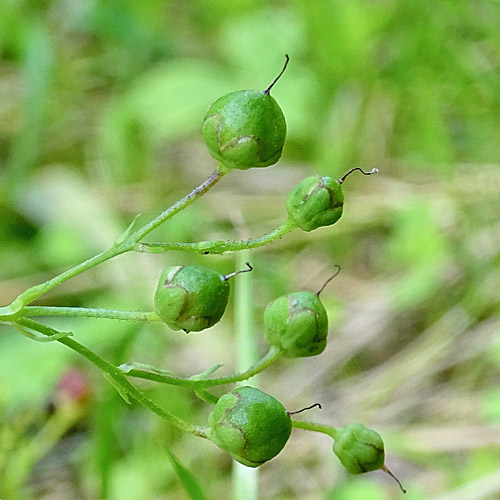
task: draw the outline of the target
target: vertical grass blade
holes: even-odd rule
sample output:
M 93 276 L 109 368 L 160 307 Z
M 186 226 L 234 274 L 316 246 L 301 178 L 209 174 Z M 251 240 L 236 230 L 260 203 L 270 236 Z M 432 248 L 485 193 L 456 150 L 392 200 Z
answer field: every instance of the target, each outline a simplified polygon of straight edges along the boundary
M 255 330 L 253 322 L 253 307 L 252 290 L 253 272 L 241 274 L 234 283 L 235 289 L 235 313 L 237 348 L 237 371 L 243 371 L 258 360 L 257 341 L 255 335 Z M 234 461 L 233 464 L 233 487 L 235 500 L 258 500 L 258 468 L 250 468 Z M 245 268 L 245 263 L 250 260 L 250 250 L 237 252 L 235 266 L 236 270 Z M 252 386 L 256 386 L 255 379 L 252 379 Z
M 207 498 L 203 492 L 198 482 L 191 472 L 179 462 L 177 458 L 168 450 L 166 450 L 167 454 L 174 469 L 185 489 L 188 495 L 191 500 L 207 500 Z

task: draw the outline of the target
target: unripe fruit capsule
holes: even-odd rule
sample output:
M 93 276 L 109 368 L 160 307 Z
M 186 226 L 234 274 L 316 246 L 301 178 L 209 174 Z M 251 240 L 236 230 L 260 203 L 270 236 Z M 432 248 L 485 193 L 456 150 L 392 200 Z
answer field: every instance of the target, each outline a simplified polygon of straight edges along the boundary
M 286 208 L 289 218 L 300 228 L 305 231 L 311 231 L 320 227 L 331 225 L 338 221 L 342 215 L 343 211 L 344 197 L 341 185 L 338 181 L 330 177 L 311 176 L 305 179 L 295 186 L 288 195 L 286 203 Z
M 332 225 L 340 219 L 343 213 L 344 196 L 342 188 L 342 185 L 346 178 L 354 171 L 360 171 L 365 175 L 371 175 L 378 172 L 376 167 L 369 172 L 365 172 L 361 169 L 357 167 L 352 169 L 341 178 L 337 180 L 330 177 L 313 176 L 306 178 L 294 187 L 290 192 L 287 198 L 286 205 L 286 209 L 290 220 L 294 222 L 296 226 L 305 231 L 311 231 L 320 227 Z
M 281 156 L 286 134 L 286 122 L 282 111 L 275 99 L 270 94 L 270 90 L 284 71 L 288 62 L 288 55 L 287 60 L 281 73 L 266 90 L 245 90 L 233 92 L 218 99 L 208 109 L 203 125 L 202 132 L 210 153 L 213 157 L 222 163 L 226 169 L 247 169 L 253 167 L 265 167 L 276 163 Z
M 362 424 L 351 424 L 337 430 L 333 447 L 334 452 L 338 457 L 349 473 L 353 474 L 359 474 L 383 468 L 385 454 L 383 441 L 380 435 L 376 432 L 363 426 Z
M 210 327 L 219 321 L 223 314 L 228 302 L 230 286 L 225 276 L 214 270 L 207 267 L 193 265 L 195 266 L 175 266 L 167 268 L 161 275 L 155 295 L 155 310 L 157 314 L 172 330 L 199 331 Z
M 268 343 L 279 349 L 285 357 L 302 357 L 319 355 L 326 347 L 328 331 L 328 319 L 326 311 L 317 294 L 307 291 L 301 291 L 288 294 L 277 298 L 268 305 L 264 313 L 265 337 Z
M 360 474 L 380 469 L 392 477 L 398 484 L 402 492 L 407 493 L 398 478 L 389 470 L 385 464 L 385 453 L 383 440 L 377 432 L 367 428 L 363 424 L 355 423 L 336 430 L 334 441 L 333 450 L 347 471 L 352 474 Z
M 257 467 L 276 456 L 283 448 L 290 436 L 292 427 L 291 418 L 282 404 L 273 397 L 255 388 L 249 387 L 240 387 L 222 396 L 216 404 L 209 418 L 209 429 L 207 435 L 219 448 L 228 453 L 237 461 L 249 467 Z

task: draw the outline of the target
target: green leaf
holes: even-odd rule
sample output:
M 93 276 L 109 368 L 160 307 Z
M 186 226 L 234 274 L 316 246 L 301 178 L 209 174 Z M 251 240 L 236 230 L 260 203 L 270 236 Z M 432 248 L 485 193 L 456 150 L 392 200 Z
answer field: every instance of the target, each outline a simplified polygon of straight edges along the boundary
M 169 450 L 166 450 L 168 456 L 174 469 L 187 492 L 191 500 L 207 500 L 207 498 L 202 491 L 200 486 L 197 480 L 187 468 L 185 468 Z

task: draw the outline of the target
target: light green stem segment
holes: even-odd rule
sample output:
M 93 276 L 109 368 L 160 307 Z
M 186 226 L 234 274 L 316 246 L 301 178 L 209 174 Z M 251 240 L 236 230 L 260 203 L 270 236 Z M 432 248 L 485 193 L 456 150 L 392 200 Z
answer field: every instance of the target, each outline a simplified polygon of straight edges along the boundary
M 85 271 L 121 254 L 135 249 L 136 244 L 143 238 L 156 228 L 184 209 L 204 194 L 210 189 L 225 175 L 221 170 L 217 169 L 201 184 L 195 188 L 187 195 L 178 201 L 141 228 L 131 234 L 128 234 L 129 228 L 125 234 L 126 237 L 119 238 L 111 248 L 75 266 L 46 282 L 30 288 L 21 294 L 9 305 L 4 307 L 0 307 L 0 320 L 15 320 L 19 311 L 28 304 L 69 279 L 84 272 Z
M 337 429 L 331 426 L 311 422 L 292 420 L 292 427 L 301 429 L 306 430 L 318 432 L 325 434 L 329 436 L 334 440 Z
M 173 250 L 189 251 L 202 254 L 222 254 L 228 252 L 234 252 L 263 246 L 271 243 L 279 239 L 296 228 L 294 222 L 288 219 L 276 229 L 269 233 L 263 236 L 246 240 L 236 241 L 227 241 L 223 240 L 205 241 L 194 243 L 180 243 L 176 242 L 170 243 L 139 243 L 135 245 L 134 250 L 138 252 L 155 253 L 162 253 Z
M 211 189 L 218 181 L 222 179 L 227 172 L 223 172 L 220 167 L 213 172 L 212 172 L 204 182 L 195 188 L 187 195 L 178 201 L 173 205 L 164 211 L 155 218 L 138 230 L 131 236 L 130 240 L 134 242 L 138 242 L 144 238 L 145 236 L 168 220 L 176 214 L 184 209 Z
M 241 371 L 247 367 L 258 363 L 259 356 L 253 316 L 253 296 L 252 291 L 253 273 L 244 273 L 235 284 L 235 305 L 236 347 L 237 370 Z M 258 486 L 259 482 L 259 473 L 258 468 L 246 467 L 233 459 L 232 479 L 234 500 L 258 500 L 259 496 Z M 243 269 L 246 262 L 250 261 L 250 250 L 246 249 L 236 255 L 236 269 Z M 257 386 L 257 380 L 252 385 Z
M 237 371 L 244 371 L 248 366 L 255 366 L 259 361 L 258 347 L 256 338 L 253 314 L 253 292 L 252 294 L 253 273 L 245 273 L 239 277 L 235 284 L 235 299 L 234 303 L 236 336 L 236 351 Z M 246 262 L 250 261 L 250 250 L 246 249 L 236 255 L 236 269 L 243 269 Z M 276 349 L 271 348 L 266 356 L 280 355 Z
M 199 389 L 238 382 L 248 379 L 264 370 L 270 365 L 282 356 L 280 351 L 276 348 L 272 347 L 267 354 L 245 371 L 232 375 L 216 378 L 203 379 L 197 378 L 187 378 L 177 377 L 170 373 L 150 366 L 137 363 L 128 363 L 120 367 L 123 373 L 129 376 L 150 380 L 171 385 L 175 385 L 193 389 Z
M 44 283 L 31 287 L 21 294 L 8 306 L 0 307 L 0 318 L 5 319 L 15 319 L 17 314 L 23 307 L 69 279 L 95 266 L 127 251 L 127 250 L 123 245 L 113 247 L 81 263 L 49 280 Z
M 185 432 L 201 437 L 206 438 L 206 428 L 192 425 L 160 407 L 129 382 L 124 374 L 115 366 L 109 363 L 95 353 L 76 341 L 67 337 L 56 340 L 83 356 L 107 374 L 114 382 L 119 389 L 142 405 L 150 410 L 172 425 Z M 42 334 L 48 336 L 59 334 L 60 332 L 28 318 L 23 318 L 16 321 L 20 325 L 29 328 Z
M 71 307 L 43 306 L 25 306 L 18 314 L 19 317 L 46 316 L 58 316 L 85 317 L 120 320 L 153 322 L 162 320 L 153 312 L 126 311 L 118 310 L 111 310 L 99 308 Z

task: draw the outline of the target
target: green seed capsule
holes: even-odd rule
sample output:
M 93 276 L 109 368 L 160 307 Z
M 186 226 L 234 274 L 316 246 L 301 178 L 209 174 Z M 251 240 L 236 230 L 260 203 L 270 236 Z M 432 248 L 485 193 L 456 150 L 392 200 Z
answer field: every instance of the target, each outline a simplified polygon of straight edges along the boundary
M 328 177 L 313 176 L 305 179 L 295 186 L 289 194 L 286 203 L 286 209 L 290 220 L 294 222 L 296 226 L 306 231 L 311 231 L 320 227 L 334 224 L 339 220 L 343 212 L 344 197 L 342 189 L 342 184 L 349 175 L 355 171 L 359 171 L 364 175 L 371 175 L 377 173 L 379 169 L 373 168 L 370 172 L 366 172 L 358 167 L 354 167 L 338 180 Z
M 381 436 L 376 432 L 367 428 L 361 424 L 351 424 L 337 430 L 333 447 L 333 450 L 349 473 L 354 474 L 359 474 L 379 469 L 383 469 L 387 471 L 384 465 L 384 445 Z
M 266 167 L 277 162 L 281 156 L 286 134 L 286 122 L 282 111 L 275 99 L 270 94 L 271 89 L 283 72 L 288 62 L 288 55 L 287 61 L 281 73 L 266 90 L 245 90 L 233 92 L 218 99 L 210 106 L 204 120 L 202 132 L 211 156 L 218 160 L 228 169 L 246 169 L 254 167 Z
M 284 447 L 291 433 L 292 426 L 291 419 L 283 405 L 273 397 L 255 388 L 249 387 L 240 387 L 222 396 L 216 404 L 209 418 L 209 427 L 208 436 L 219 448 L 228 453 L 237 461 L 249 467 L 257 467 L 276 456 Z
M 254 167 L 264 167 L 274 164 L 280 159 L 286 135 L 286 125 L 283 113 L 273 97 L 260 90 L 233 91 L 214 102 L 210 107 L 205 118 L 202 131 L 211 156 L 221 162 L 227 169 L 246 169 Z
M 311 231 L 320 227 L 331 225 L 338 221 L 342 215 L 343 211 L 344 196 L 341 185 L 338 181 L 330 177 L 311 176 L 305 179 L 293 188 L 287 197 L 286 208 L 289 218 L 300 228 L 305 231 Z
M 265 337 L 268 343 L 280 349 L 283 355 L 287 357 L 303 357 L 319 355 L 326 347 L 328 328 L 328 318 L 325 308 L 317 295 L 307 291 L 300 291 L 281 296 L 270 303 L 264 313 Z
M 208 267 L 196 266 L 176 266 L 167 268 L 161 275 L 155 296 L 155 310 L 158 316 L 173 330 L 198 331 L 211 327 L 221 319 L 228 302 L 230 286 L 225 276 Z

